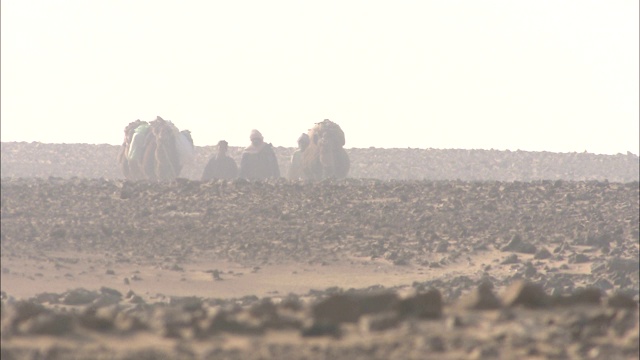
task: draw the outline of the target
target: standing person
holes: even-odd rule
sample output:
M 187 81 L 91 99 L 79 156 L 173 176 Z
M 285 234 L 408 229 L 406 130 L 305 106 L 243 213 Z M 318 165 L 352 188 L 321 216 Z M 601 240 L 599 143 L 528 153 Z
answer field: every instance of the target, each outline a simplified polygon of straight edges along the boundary
M 275 153 L 271 144 L 265 143 L 262 135 L 259 131 L 255 129 L 251 131 L 250 137 L 251 145 L 244 149 L 239 169 L 239 177 L 254 180 L 263 180 L 269 178 L 277 178 L 281 175 Z
M 228 147 L 228 143 L 224 140 L 220 140 L 217 145 L 219 153 L 210 159 L 205 168 L 201 180 L 204 181 L 214 179 L 224 179 L 228 180 L 237 178 L 238 168 L 235 161 L 227 155 Z
M 302 165 L 302 154 L 309 145 L 310 141 L 309 136 L 304 132 L 297 140 L 298 144 L 298 148 L 293 154 L 291 158 L 291 162 L 289 170 L 288 179 L 292 180 L 304 179 Z

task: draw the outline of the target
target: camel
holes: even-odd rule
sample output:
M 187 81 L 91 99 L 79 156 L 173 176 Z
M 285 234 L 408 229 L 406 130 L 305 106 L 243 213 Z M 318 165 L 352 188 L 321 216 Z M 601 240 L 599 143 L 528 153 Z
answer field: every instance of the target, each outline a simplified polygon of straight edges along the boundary
M 129 123 L 124 129 L 125 137 L 118 156 L 118 161 L 121 167 L 122 172 L 126 179 L 131 180 L 140 180 L 144 178 L 141 165 L 141 161 L 139 161 L 139 154 L 134 161 L 130 157 L 132 147 L 132 143 L 137 133 L 136 131 L 139 127 L 141 129 L 148 125 L 148 123 L 139 119 Z M 138 149 L 138 155 L 140 152 Z
M 308 132 L 310 140 L 310 144 L 302 154 L 302 166 L 305 179 L 314 180 L 322 180 L 328 178 L 346 178 L 350 167 L 350 161 L 348 155 L 344 149 L 345 141 L 344 133 L 339 125 L 327 119 L 323 121 L 317 124 Z
M 142 180 L 161 181 L 172 180 L 178 177 L 182 168 L 193 156 L 193 141 L 188 130 L 179 131 L 172 122 L 165 120 L 158 116 L 155 120 L 148 123 L 137 120 L 129 124 L 125 129 L 125 140 L 118 158 L 125 176 L 128 180 Z

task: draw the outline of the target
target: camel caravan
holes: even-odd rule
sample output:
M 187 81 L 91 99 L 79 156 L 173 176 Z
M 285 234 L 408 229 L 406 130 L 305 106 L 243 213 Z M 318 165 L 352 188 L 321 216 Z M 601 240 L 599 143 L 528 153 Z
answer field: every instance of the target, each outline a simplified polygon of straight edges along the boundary
M 189 130 L 180 131 L 171 121 L 167 121 L 158 116 L 154 121 L 148 122 L 137 120 L 125 126 L 125 137 L 118 159 L 124 176 L 129 180 L 167 181 L 176 179 L 185 165 L 193 162 L 195 149 Z M 291 180 L 321 180 L 331 178 L 346 178 L 350 168 L 350 160 L 344 148 L 345 136 L 339 125 L 326 118 L 298 138 L 298 148 L 291 157 L 291 164 L 287 178 Z M 280 177 L 280 171 L 273 146 L 265 141 L 261 133 L 254 129 L 250 134 L 251 144 L 243 150 L 240 165 L 227 155 L 228 143 L 222 139 L 217 146 L 218 152 L 208 161 L 200 180 L 224 179 L 229 180 L 237 178 L 252 180 L 261 180 Z

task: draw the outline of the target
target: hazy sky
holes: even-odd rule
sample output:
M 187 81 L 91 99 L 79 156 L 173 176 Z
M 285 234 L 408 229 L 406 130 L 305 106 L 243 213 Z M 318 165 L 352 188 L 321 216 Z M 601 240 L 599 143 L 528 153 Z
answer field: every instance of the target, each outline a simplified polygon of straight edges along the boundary
M 251 128 L 260 129 L 266 141 L 278 146 L 295 147 L 298 135 L 326 117 L 341 125 L 346 134 L 347 147 L 500 149 L 565 152 L 639 153 L 639 4 L 638 0 L 576 1 L 455 1 L 343 1 L 81 0 L 1 0 L 1 141 L 37 141 L 53 143 L 122 143 L 124 126 L 136 119 L 152 121 L 158 115 L 192 132 L 196 145 L 212 145 L 225 138 L 232 146 L 246 146 Z

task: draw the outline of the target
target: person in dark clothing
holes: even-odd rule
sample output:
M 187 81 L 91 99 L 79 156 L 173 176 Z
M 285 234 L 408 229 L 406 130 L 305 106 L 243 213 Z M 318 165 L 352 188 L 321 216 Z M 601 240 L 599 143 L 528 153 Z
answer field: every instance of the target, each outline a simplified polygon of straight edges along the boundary
M 226 179 L 228 180 L 237 178 L 238 168 L 235 161 L 227 155 L 228 148 L 228 144 L 224 139 L 218 142 L 218 153 L 210 159 L 205 168 L 202 177 L 202 181 L 214 179 Z
M 280 177 L 280 172 L 279 167 L 275 153 L 271 144 L 265 143 L 262 135 L 259 131 L 254 129 L 250 135 L 251 145 L 244 149 L 239 169 L 239 178 L 255 180 L 263 180 L 269 178 L 276 178 Z
M 303 174 L 302 165 L 302 154 L 307 147 L 309 146 L 310 142 L 309 136 L 304 132 L 297 140 L 299 148 L 292 154 L 291 160 L 288 177 L 291 180 L 298 180 L 304 178 Z

